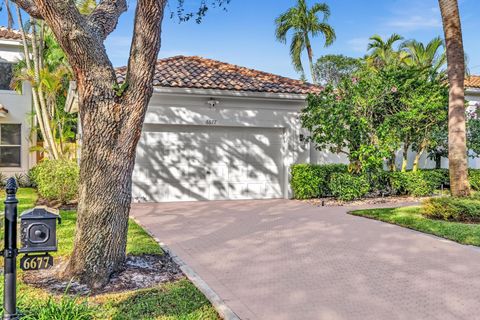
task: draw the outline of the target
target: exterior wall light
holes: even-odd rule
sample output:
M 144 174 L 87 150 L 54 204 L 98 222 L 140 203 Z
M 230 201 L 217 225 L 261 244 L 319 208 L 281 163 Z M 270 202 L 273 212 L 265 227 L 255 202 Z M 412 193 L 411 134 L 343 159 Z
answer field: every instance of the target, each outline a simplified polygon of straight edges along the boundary
M 0 116 L 1 118 L 5 118 L 8 114 L 9 111 L 8 110 L 4 105 L 0 104 Z
M 217 100 L 213 98 L 210 98 L 207 102 L 207 103 L 210 107 L 210 109 L 215 109 L 216 107 L 220 102 Z

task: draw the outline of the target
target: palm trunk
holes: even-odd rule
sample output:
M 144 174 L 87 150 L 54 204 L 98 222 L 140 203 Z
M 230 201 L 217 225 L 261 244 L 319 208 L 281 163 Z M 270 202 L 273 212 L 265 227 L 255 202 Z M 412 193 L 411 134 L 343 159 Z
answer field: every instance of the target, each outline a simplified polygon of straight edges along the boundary
M 438 0 L 441 12 L 445 38 L 448 68 L 449 88 L 449 98 L 448 143 L 450 182 L 452 196 L 468 196 L 470 193 L 470 188 L 468 180 L 468 169 L 466 139 L 465 105 L 464 96 L 464 86 L 465 66 L 463 44 L 458 4 L 456 0 Z
M 314 71 L 313 52 L 309 38 L 307 34 L 305 34 L 305 45 L 306 45 L 309 62 L 310 71 L 313 83 L 316 84 L 317 82 L 316 76 Z

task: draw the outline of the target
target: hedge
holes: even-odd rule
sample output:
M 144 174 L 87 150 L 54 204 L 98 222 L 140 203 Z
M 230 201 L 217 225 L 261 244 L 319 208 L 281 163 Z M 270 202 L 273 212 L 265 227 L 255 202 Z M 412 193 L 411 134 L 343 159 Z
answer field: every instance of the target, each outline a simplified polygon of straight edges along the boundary
M 296 164 L 291 167 L 291 185 L 295 199 L 309 199 L 331 194 L 329 187 L 330 178 L 333 173 L 346 173 L 348 169 L 347 165 L 339 164 L 318 165 L 306 164 Z
M 394 172 L 383 171 L 377 172 L 371 172 L 361 176 L 348 173 L 348 166 L 343 164 L 314 165 L 310 164 L 297 164 L 292 166 L 291 171 L 291 185 L 295 199 L 306 199 L 332 195 L 340 199 L 354 199 L 368 195 L 380 195 L 386 194 L 399 195 L 428 196 L 433 194 L 435 190 L 449 187 L 449 173 L 448 169 L 424 169 L 416 171 L 412 171 L 402 172 L 398 171 Z M 476 169 L 469 169 L 469 179 L 473 190 L 480 190 L 480 170 Z M 355 188 L 360 188 L 356 190 L 351 190 L 349 184 Z M 365 192 L 366 187 L 365 180 L 368 184 L 368 190 Z M 335 176 L 335 183 L 331 180 Z
M 365 196 L 370 190 L 370 184 L 366 176 L 362 175 L 354 175 L 347 173 L 333 173 L 329 183 L 329 187 L 331 191 L 333 196 L 340 200 L 349 201 L 361 198 Z

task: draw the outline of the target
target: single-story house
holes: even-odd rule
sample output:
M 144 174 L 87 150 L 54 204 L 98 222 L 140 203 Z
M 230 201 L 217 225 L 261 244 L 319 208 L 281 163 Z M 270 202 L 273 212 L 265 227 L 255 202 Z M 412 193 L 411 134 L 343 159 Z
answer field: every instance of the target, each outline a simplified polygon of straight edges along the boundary
M 299 112 L 305 105 L 307 93 L 319 91 L 319 87 L 300 81 L 205 58 L 177 56 L 158 60 L 154 81 L 154 91 L 146 116 L 141 139 L 138 146 L 136 164 L 133 176 L 133 201 L 178 201 L 201 200 L 287 198 L 292 197 L 289 185 L 289 166 L 295 163 L 328 163 L 348 162 L 344 156 L 315 150 L 305 139 L 307 133 L 300 127 Z M 35 165 L 35 154 L 28 150 L 37 143 L 30 136 L 30 116 L 32 112 L 31 89 L 26 85 L 21 94 L 9 89 L 12 64 L 22 58 L 21 37 L 18 32 L 0 27 L 0 172 L 9 175 L 19 172 L 26 172 Z M 480 77 L 471 76 L 466 82 L 467 98 L 473 108 L 480 102 Z M 75 91 L 72 85 L 68 105 L 75 112 Z M 126 67 L 117 68 L 118 78 L 121 82 L 125 78 Z M 424 158 L 422 166 L 431 167 L 434 163 Z M 469 162 L 472 167 L 480 167 L 478 160 L 474 159 Z

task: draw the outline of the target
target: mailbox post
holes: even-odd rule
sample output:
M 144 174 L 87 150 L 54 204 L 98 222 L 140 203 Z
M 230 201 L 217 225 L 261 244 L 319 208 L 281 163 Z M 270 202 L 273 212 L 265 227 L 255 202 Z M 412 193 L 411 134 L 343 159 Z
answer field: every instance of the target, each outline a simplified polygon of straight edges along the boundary
M 5 215 L 4 234 L 4 250 L 0 252 L 4 259 L 4 307 L 3 320 L 10 320 L 19 319 L 21 315 L 16 308 L 16 264 L 18 253 L 25 253 L 20 262 L 20 266 L 24 271 L 33 270 L 46 269 L 53 266 L 53 257 L 47 253 L 57 251 L 56 225 L 57 219 L 60 224 L 60 217 L 56 212 L 58 211 L 43 207 L 37 207 L 25 212 L 20 216 L 21 220 L 21 232 L 22 248 L 17 249 L 17 208 L 18 200 L 16 199 L 17 185 L 15 178 L 8 178 L 6 186 Z
M 4 226 L 5 230 L 4 239 L 4 249 L 3 253 L 4 259 L 4 310 L 3 319 L 18 319 L 19 317 L 16 306 L 16 260 L 18 252 L 17 249 L 17 208 L 18 200 L 16 199 L 17 185 L 14 178 L 9 178 L 6 185 L 5 215 L 4 216 L 5 222 Z

